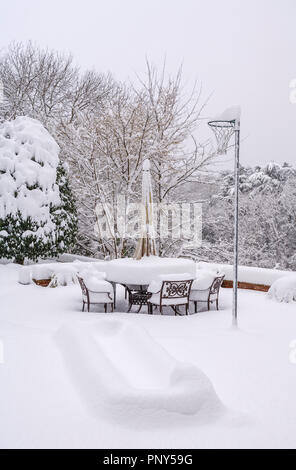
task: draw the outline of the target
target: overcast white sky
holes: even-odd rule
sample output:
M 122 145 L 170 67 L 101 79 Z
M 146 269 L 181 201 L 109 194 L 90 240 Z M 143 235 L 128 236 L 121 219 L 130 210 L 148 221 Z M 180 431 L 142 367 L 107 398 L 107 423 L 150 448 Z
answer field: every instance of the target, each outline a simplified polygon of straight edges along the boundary
M 215 114 L 229 105 L 240 104 L 242 108 L 242 132 L 245 138 L 242 147 L 242 164 L 266 163 L 271 160 L 282 162 L 286 161 L 295 164 L 296 156 L 296 104 L 291 104 L 289 98 L 289 83 L 296 75 L 296 0 L 103 0 L 52 0 L 48 1 L 34 0 L 1 0 L 0 15 L 0 45 L 3 49 L 13 40 L 22 41 L 33 40 L 41 45 L 71 53 L 83 68 L 94 67 L 99 71 L 110 71 L 119 79 L 134 78 L 136 73 L 144 73 L 146 54 L 157 66 L 166 54 L 169 71 L 174 72 L 183 61 L 185 78 L 190 84 L 195 78 L 203 82 L 204 98 L 214 92 L 206 111 L 208 115 Z

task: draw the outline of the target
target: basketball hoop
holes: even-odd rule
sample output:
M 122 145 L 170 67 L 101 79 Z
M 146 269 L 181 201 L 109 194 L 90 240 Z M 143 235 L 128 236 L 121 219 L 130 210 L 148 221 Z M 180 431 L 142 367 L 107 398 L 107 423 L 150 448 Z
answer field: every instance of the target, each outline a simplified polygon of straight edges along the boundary
M 228 125 L 220 125 L 222 123 L 221 121 L 210 121 L 208 124 L 211 128 L 214 133 L 216 140 L 217 144 L 216 153 L 219 155 L 224 155 L 226 154 L 229 147 L 229 142 L 231 138 L 234 133 L 234 125 L 229 125 L 231 123 L 227 122 L 224 122 L 228 124 Z M 219 122 L 219 126 L 217 123 Z
M 226 154 L 229 147 L 229 141 L 233 134 L 235 134 L 234 176 L 235 186 L 234 197 L 235 195 L 234 208 L 234 252 L 233 275 L 233 293 L 232 322 L 234 327 L 237 327 L 237 299 L 238 277 L 238 218 L 239 214 L 238 210 L 239 196 L 239 160 L 240 138 L 240 106 L 235 106 L 225 110 L 221 115 L 209 121 L 208 124 L 214 132 L 217 143 L 217 154 L 220 155 Z
M 234 106 L 225 110 L 221 115 L 209 121 L 208 124 L 211 128 L 214 133 L 216 139 L 217 145 L 217 155 L 225 155 L 229 147 L 229 142 L 236 129 L 239 125 L 240 113 L 240 109 L 238 106 Z

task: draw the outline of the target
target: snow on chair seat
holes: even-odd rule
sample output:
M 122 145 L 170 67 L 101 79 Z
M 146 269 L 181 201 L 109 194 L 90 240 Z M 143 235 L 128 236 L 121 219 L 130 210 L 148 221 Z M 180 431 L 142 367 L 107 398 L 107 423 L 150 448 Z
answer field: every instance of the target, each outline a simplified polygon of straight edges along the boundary
M 90 309 L 90 305 L 99 304 L 104 304 L 104 309 L 107 313 L 107 307 L 110 303 L 112 313 L 114 309 L 114 303 L 113 299 L 114 297 L 112 284 L 107 281 L 99 279 L 93 276 L 86 276 L 82 277 L 78 275 L 77 276 L 81 289 L 82 293 L 82 311 L 84 311 L 85 304 L 89 313 Z
M 216 302 L 216 309 L 219 310 L 219 291 L 224 279 L 224 274 L 217 275 L 210 271 L 200 273 L 197 279 L 193 281 L 190 294 L 189 300 L 194 302 L 195 313 L 197 313 L 197 302 L 207 303 L 207 309 L 210 310 L 210 304 Z
M 153 306 L 158 306 L 161 314 L 163 313 L 163 307 L 168 306 L 173 309 L 176 315 L 181 313 L 177 310 L 177 306 L 185 306 L 185 312 L 188 316 L 189 296 L 191 287 L 193 280 L 187 277 L 187 273 L 180 275 L 162 275 L 158 277 L 163 281 L 153 281 L 148 288 L 148 292 L 151 292 L 152 294 L 148 301 L 148 313 L 153 314 Z M 160 287 L 159 292 L 157 289 Z
M 130 321 L 108 318 L 85 324 L 81 322 L 75 325 L 65 325 L 54 335 L 66 363 L 70 376 L 79 389 L 93 413 L 100 417 L 102 413 L 109 413 L 119 417 L 139 416 L 139 412 L 149 411 L 149 413 L 163 411 L 190 415 L 206 410 L 221 410 L 222 406 L 210 381 L 206 375 L 195 366 L 177 361 L 157 342 L 143 328 L 133 325 Z

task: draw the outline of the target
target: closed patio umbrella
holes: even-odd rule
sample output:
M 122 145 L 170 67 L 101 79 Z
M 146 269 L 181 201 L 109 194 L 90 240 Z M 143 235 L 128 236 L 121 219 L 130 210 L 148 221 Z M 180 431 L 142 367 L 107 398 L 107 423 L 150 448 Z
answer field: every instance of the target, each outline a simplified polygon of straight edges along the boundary
M 134 258 L 138 260 L 145 256 L 156 255 L 155 241 L 153 223 L 153 199 L 151 179 L 150 170 L 150 163 L 147 158 L 143 163 L 142 188 L 142 209 L 141 232 L 141 236 L 138 240 L 135 253 Z

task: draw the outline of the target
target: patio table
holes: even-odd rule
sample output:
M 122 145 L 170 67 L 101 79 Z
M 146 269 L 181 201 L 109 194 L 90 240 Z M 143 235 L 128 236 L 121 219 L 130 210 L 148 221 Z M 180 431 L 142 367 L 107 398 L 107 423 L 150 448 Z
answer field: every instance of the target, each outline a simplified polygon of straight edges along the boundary
M 148 299 L 150 295 L 147 291 L 148 287 L 148 285 L 131 284 L 126 284 L 119 282 L 109 280 L 113 287 L 114 295 L 114 309 L 116 306 L 116 291 L 117 285 L 121 285 L 129 290 L 131 296 L 131 292 L 139 292 L 139 294 L 135 295 L 134 296 L 133 302 L 130 303 L 130 307 L 128 311 L 129 312 L 132 305 L 140 305 L 139 312 L 142 305 L 146 305 Z M 135 302 L 140 302 L 138 303 Z
M 107 262 L 104 268 L 107 276 L 107 280 L 112 283 L 114 290 L 114 306 L 116 301 L 116 285 L 118 284 L 132 286 L 142 286 L 146 288 L 153 280 L 157 279 L 158 275 L 183 273 L 187 273 L 195 278 L 196 274 L 196 264 L 191 260 L 183 258 L 163 258 L 155 256 L 149 256 L 138 260 L 126 258 L 117 259 Z

